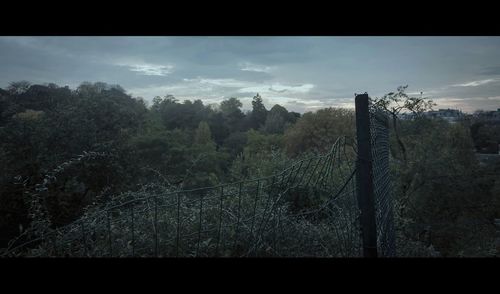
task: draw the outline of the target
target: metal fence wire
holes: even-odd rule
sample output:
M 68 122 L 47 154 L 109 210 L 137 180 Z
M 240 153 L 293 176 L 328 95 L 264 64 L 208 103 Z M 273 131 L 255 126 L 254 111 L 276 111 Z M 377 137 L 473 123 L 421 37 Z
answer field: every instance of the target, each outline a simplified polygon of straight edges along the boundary
M 383 257 L 392 257 L 396 256 L 395 236 L 392 195 L 391 194 L 391 185 L 389 161 L 390 152 L 389 151 L 389 123 L 387 113 L 371 104 L 369 105 L 370 127 L 371 146 L 373 177 L 374 196 L 375 204 L 375 212 L 377 232 L 377 244 L 379 255 Z

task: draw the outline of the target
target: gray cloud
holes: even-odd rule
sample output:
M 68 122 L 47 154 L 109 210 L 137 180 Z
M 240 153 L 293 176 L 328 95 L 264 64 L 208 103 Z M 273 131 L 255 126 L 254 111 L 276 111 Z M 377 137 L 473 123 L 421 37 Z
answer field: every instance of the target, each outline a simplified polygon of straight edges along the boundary
M 486 79 L 484 80 L 479 80 L 462 83 L 453 85 L 451 86 L 458 87 L 476 87 L 492 83 L 498 82 L 500 80 L 496 79 Z
M 410 84 L 409 92 L 422 92 L 445 105 L 454 105 L 472 108 L 495 108 L 500 91 L 500 83 L 496 75 L 500 76 L 500 66 L 494 65 L 500 58 L 500 37 L 0 37 L 0 87 L 6 87 L 10 81 L 27 80 L 37 83 L 53 82 L 74 87 L 84 81 L 102 81 L 123 86 L 128 92 L 150 100 L 156 95 L 172 94 L 178 97 L 202 99 L 214 103 L 232 96 L 240 98 L 248 108 L 252 97 L 259 91 L 268 107 L 277 103 L 302 111 L 332 106 L 352 107 L 355 93 L 366 92 L 373 96 L 379 96 L 395 90 L 398 86 Z
M 491 66 L 483 68 L 480 72 L 480 74 L 485 75 L 500 75 L 500 66 Z

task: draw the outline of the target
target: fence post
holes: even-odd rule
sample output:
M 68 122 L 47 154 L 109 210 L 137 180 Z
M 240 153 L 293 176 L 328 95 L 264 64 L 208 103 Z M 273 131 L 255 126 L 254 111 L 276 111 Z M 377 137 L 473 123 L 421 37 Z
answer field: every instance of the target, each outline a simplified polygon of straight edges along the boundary
M 361 213 L 360 218 L 361 231 L 362 235 L 363 253 L 363 257 L 377 257 L 377 238 L 374 197 L 373 182 L 370 126 L 369 105 L 369 101 L 368 94 L 364 94 L 356 95 L 355 99 L 355 103 L 357 142 L 357 173 L 356 171 L 358 205 Z

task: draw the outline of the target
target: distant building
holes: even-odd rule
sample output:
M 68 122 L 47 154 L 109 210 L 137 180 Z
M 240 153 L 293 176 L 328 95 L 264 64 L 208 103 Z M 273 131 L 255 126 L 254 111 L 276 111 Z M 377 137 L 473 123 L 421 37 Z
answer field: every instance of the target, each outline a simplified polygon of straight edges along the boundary
M 460 110 L 452 109 L 440 109 L 436 111 L 432 111 L 424 112 L 423 115 L 424 116 L 428 118 L 435 118 L 433 119 L 440 118 L 446 120 L 450 122 L 455 122 L 459 120 L 461 118 L 465 117 L 465 113 L 464 115 Z M 402 120 L 411 120 L 415 118 L 416 118 L 417 114 L 411 113 L 403 113 L 398 115 L 398 117 Z
M 476 118 L 490 120 L 500 120 L 500 108 L 499 108 L 495 111 L 477 111 L 474 115 Z
M 440 118 L 452 123 L 456 122 L 459 120 L 464 117 L 464 115 L 460 110 L 452 109 L 440 109 L 436 111 L 429 111 L 424 113 L 425 116 L 431 118 Z

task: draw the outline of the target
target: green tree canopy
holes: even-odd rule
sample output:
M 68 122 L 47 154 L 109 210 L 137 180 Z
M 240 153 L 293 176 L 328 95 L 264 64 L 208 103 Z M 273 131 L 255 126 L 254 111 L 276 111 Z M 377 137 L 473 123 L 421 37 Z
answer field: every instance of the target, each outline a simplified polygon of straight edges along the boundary
M 277 104 L 271 108 L 268 114 L 263 128 L 265 132 L 273 134 L 282 134 L 285 130 L 286 125 L 289 118 L 289 114 L 287 110 L 283 107 Z
M 200 121 L 198 128 L 196 129 L 194 141 L 196 145 L 197 144 L 202 145 L 212 143 L 212 137 L 211 133 L 210 128 L 207 122 L 203 121 L 201 123 Z
M 250 127 L 251 127 L 257 130 L 258 129 L 262 126 L 264 125 L 266 119 L 267 113 L 267 111 L 263 103 L 261 96 L 257 93 L 253 98 L 252 103 L 252 111 L 250 115 L 250 122 L 251 120 Z
M 220 108 L 221 112 L 227 124 L 230 128 L 231 132 L 238 131 L 242 129 L 243 120 L 245 117 L 244 113 L 241 111 L 242 103 L 238 99 L 233 97 L 229 99 L 221 101 Z
M 328 108 L 312 112 L 305 113 L 296 123 L 285 132 L 285 144 L 288 155 L 295 156 L 305 151 L 324 152 L 328 151 L 336 140 L 341 136 L 348 136 L 354 139 L 355 129 L 354 111 L 340 108 Z

